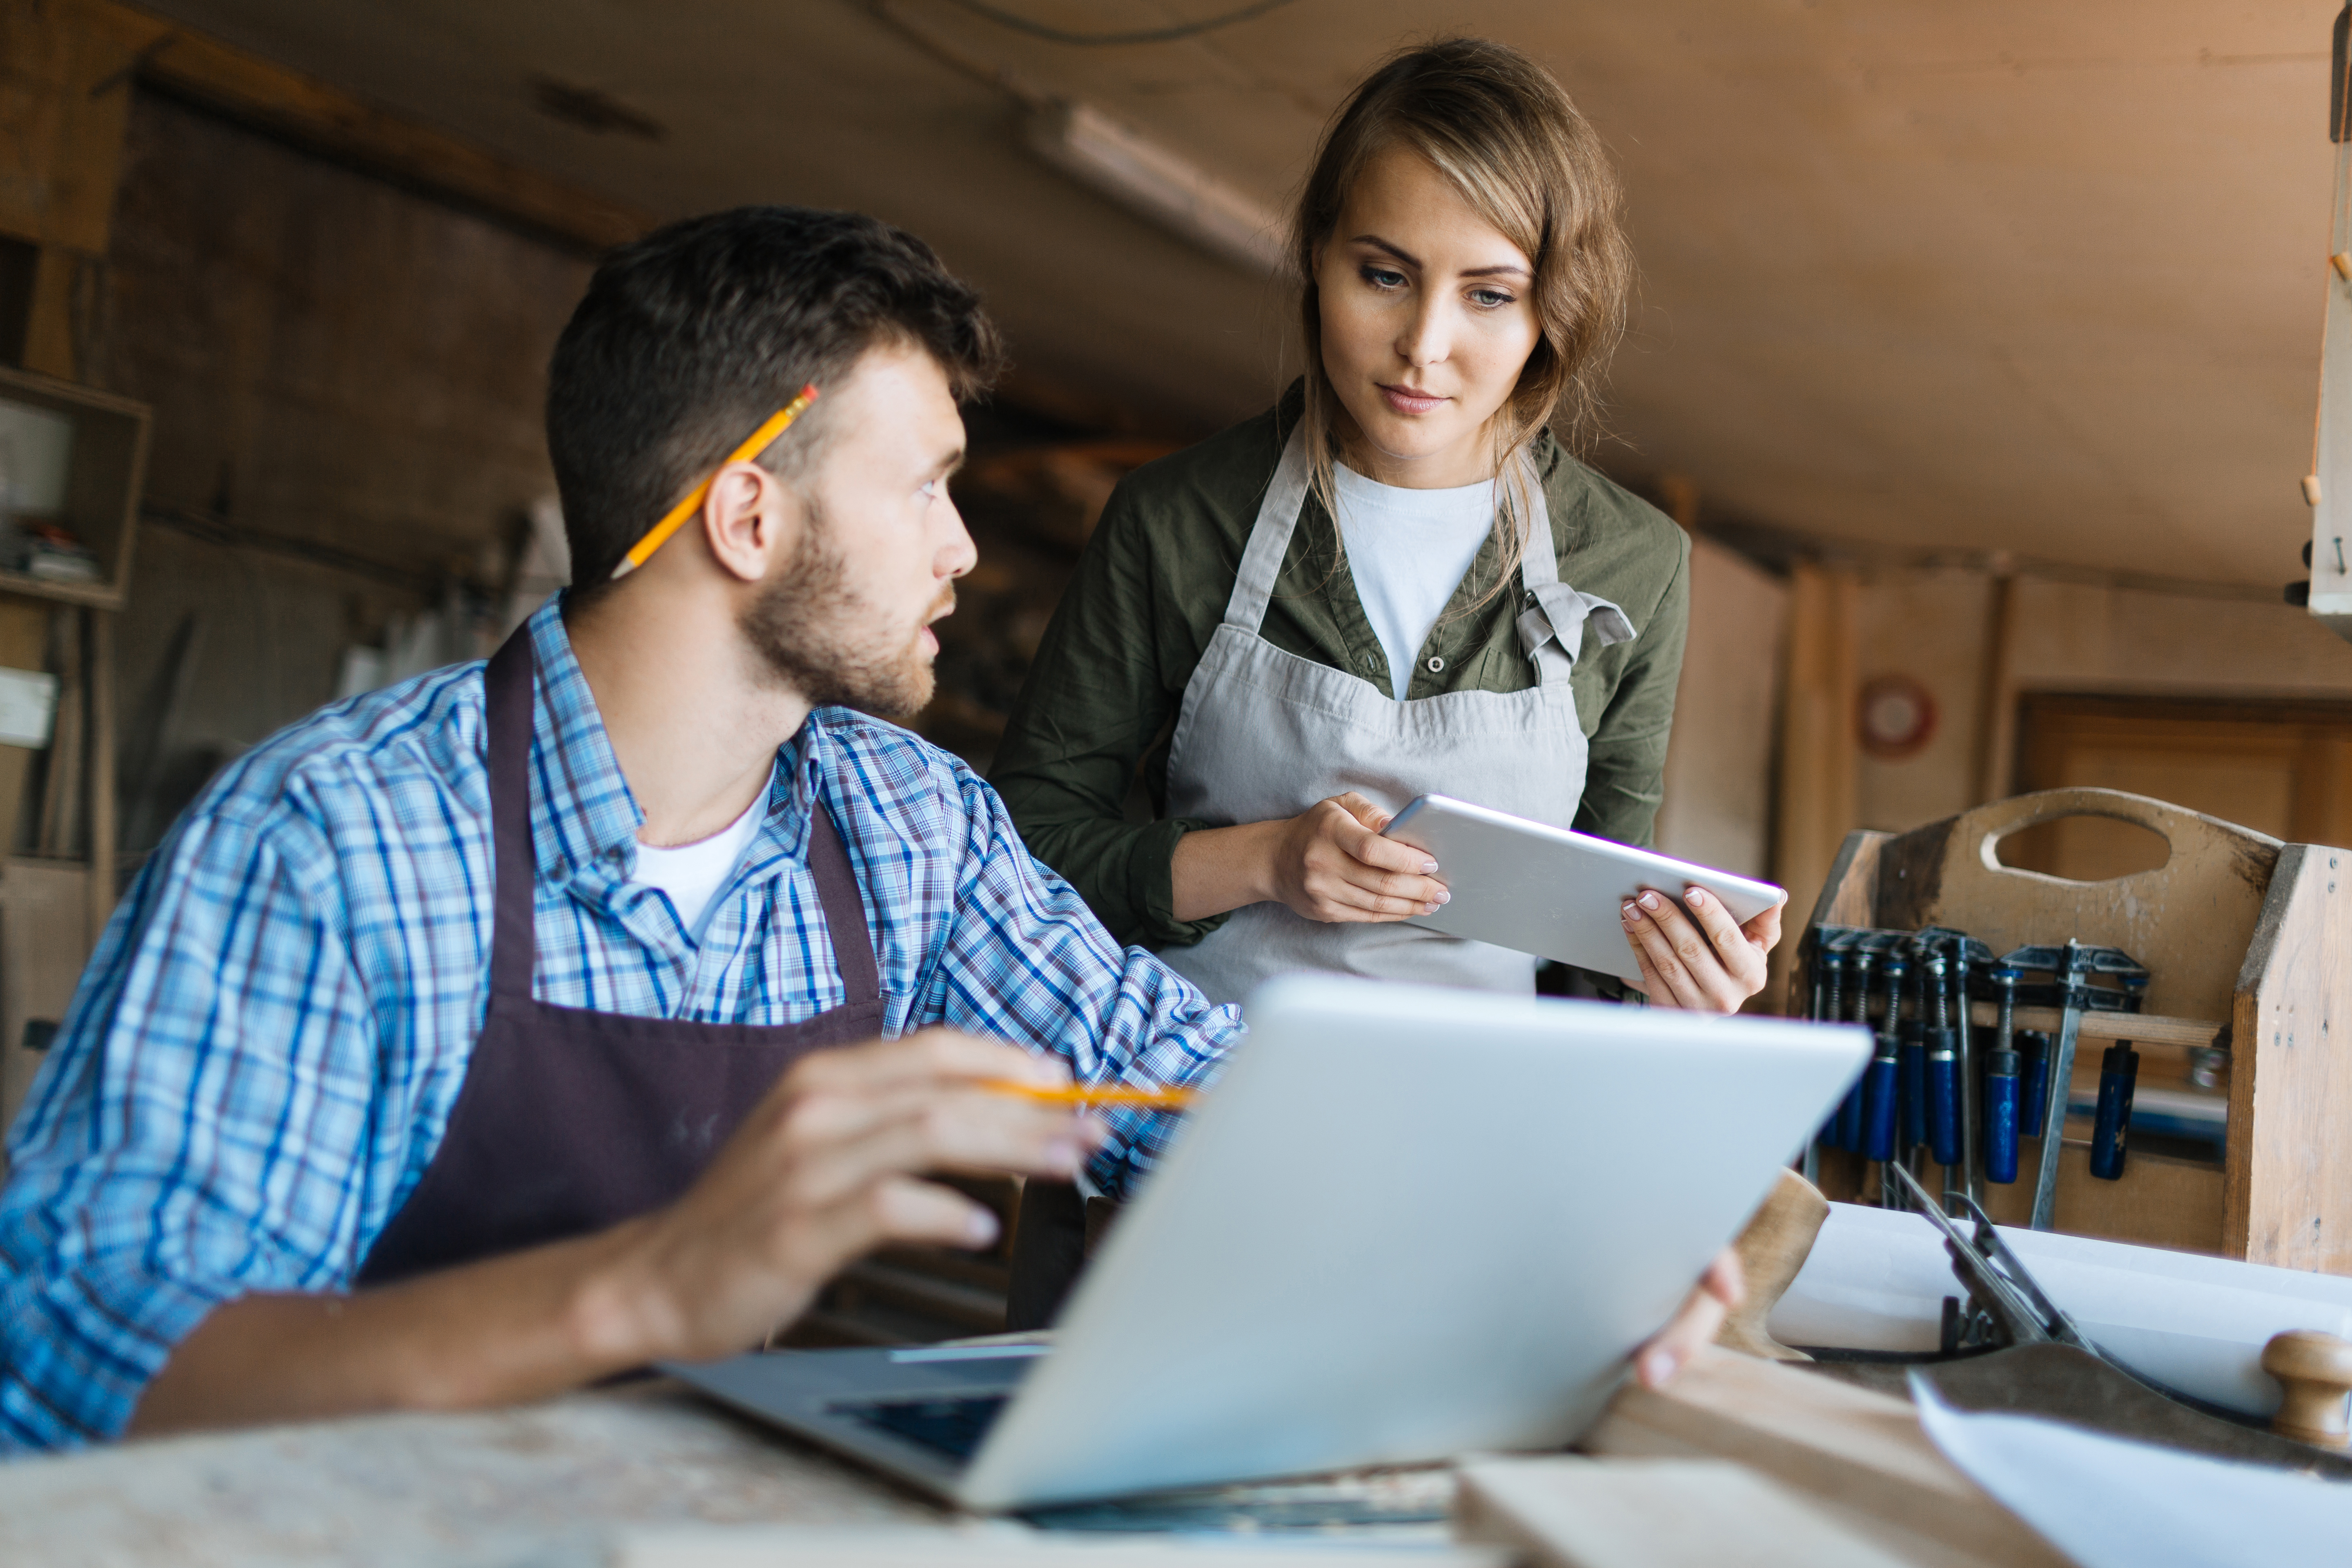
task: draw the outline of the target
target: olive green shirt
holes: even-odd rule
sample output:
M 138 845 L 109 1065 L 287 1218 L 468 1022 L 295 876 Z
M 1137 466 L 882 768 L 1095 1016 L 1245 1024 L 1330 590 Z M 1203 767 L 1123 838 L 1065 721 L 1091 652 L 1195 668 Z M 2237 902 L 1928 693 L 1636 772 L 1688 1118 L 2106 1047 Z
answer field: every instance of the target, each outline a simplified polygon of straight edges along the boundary
M 1173 917 L 1171 861 L 1182 833 L 1221 823 L 1166 817 L 1168 742 L 1188 684 L 1226 609 L 1244 546 L 1301 401 L 1295 391 L 1276 408 L 1127 476 L 1116 489 L 1042 643 L 990 773 L 1033 854 L 1070 881 L 1118 941 L 1155 947 L 1197 942 L 1227 917 L 1181 922 Z M 1591 757 L 1576 829 L 1644 847 L 1652 837 L 1687 622 L 1689 541 L 1667 517 L 1568 455 L 1547 433 L 1534 444 L 1562 583 L 1620 605 L 1636 630 L 1633 640 L 1604 647 L 1588 621 L 1570 684 Z M 1358 674 L 1391 696 L 1389 665 L 1339 552 L 1338 529 L 1311 494 L 1286 555 L 1259 635 L 1284 651 Z M 1415 659 L 1408 701 L 1460 690 L 1521 691 L 1536 682 L 1515 626 L 1526 595 L 1517 582 L 1470 610 L 1495 582 L 1499 546 L 1490 536 Z M 1124 806 L 1139 767 L 1156 821 L 1132 821 Z

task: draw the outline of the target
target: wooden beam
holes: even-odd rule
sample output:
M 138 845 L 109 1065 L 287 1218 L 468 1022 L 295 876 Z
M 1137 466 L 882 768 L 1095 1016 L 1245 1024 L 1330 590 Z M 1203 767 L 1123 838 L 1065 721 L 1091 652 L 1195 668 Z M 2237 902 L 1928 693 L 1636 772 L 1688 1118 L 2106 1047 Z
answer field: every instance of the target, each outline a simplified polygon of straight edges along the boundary
M 1766 996 L 1784 996 L 1795 950 L 1795 913 L 1811 907 L 1856 822 L 1859 750 L 1855 733 L 1859 656 L 1858 580 L 1851 568 L 1800 563 L 1791 573 L 1772 863 L 1774 879 L 1791 893 L 1787 936 L 1775 951 Z
M 638 237 L 655 226 L 655 220 L 643 212 L 510 162 L 457 138 L 430 129 L 298 72 L 247 54 L 185 28 L 155 22 L 153 40 L 138 55 L 137 79 L 142 86 L 179 98 L 401 185 L 484 215 L 574 250 L 593 254 Z
M 2013 652 L 2016 580 L 2012 572 L 1997 569 L 1990 577 L 1983 655 L 1979 669 L 1974 805 L 1986 805 L 2011 794 L 2016 731 Z

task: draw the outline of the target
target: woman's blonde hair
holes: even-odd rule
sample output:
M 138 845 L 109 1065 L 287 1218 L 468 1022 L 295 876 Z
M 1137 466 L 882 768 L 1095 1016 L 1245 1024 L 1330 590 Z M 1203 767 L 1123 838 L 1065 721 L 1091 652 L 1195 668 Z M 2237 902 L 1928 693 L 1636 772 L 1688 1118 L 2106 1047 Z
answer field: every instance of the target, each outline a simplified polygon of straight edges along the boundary
M 1530 297 L 1540 332 L 1515 391 L 1492 420 L 1503 562 L 1481 605 L 1512 579 L 1525 546 L 1529 500 L 1519 495 L 1512 455 L 1546 426 L 1575 448 L 1597 435 L 1606 363 L 1624 328 L 1635 268 L 1622 222 L 1622 194 L 1611 161 L 1598 137 L 1549 71 L 1519 50 L 1487 39 L 1459 38 L 1408 48 L 1390 58 L 1352 93 L 1328 124 L 1295 213 L 1291 260 L 1298 277 L 1305 365 L 1305 429 L 1316 492 L 1335 518 L 1334 425 L 1341 407 L 1323 364 L 1317 256 L 1334 232 L 1353 183 L 1374 156 L 1392 146 L 1408 146 L 1444 174 L 1470 206 L 1532 260 Z

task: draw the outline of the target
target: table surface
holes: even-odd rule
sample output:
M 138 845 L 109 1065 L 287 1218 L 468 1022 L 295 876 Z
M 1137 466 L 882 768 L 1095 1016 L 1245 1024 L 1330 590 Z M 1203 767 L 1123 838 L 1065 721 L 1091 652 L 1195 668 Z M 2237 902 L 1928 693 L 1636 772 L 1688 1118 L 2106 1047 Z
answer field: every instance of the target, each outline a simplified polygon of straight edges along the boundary
M 616 1531 L 633 1526 L 763 1522 L 878 1529 L 947 1528 L 947 1513 L 821 1452 L 722 1413 L 668 1383 L 648 1382 L 515 1409 L 465 1415 L 393 1415 L 152 1441 L 0 1465 L 0 1563 L 14 1568 L 72 1564 L 269 1565 L 293 1563 L 499 1565 L 502 1568 L 603 1568 Z

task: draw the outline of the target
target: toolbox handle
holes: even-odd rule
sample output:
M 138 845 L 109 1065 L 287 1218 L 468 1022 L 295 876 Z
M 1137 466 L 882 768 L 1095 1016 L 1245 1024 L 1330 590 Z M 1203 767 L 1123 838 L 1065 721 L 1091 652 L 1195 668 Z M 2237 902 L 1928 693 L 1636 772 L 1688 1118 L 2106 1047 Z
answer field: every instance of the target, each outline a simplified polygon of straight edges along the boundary
M 2118 881 L 2161 875 L 2184 850 L 2209 842 L 2220 847 L 2237 847 L 2251 839 L 2275 847 L 2279 841 L 2210 816 L 2148 797 L 2106 788 L 2078 786 L 2033 793 L 1990 804 L 1962 815 L 1960 827 L 1979 836 L 1979 858 L 1986 870 L 2009 877 L 2063 882 L 2074 880 L 2003 864 L 1997 858 L 1998 843 L 2016 833 L 2058 820 L 2083 816 L 2109 818 L 2147 829 L 2164 839 L 2168 848 L 2166 864 L 2113 879 Z

